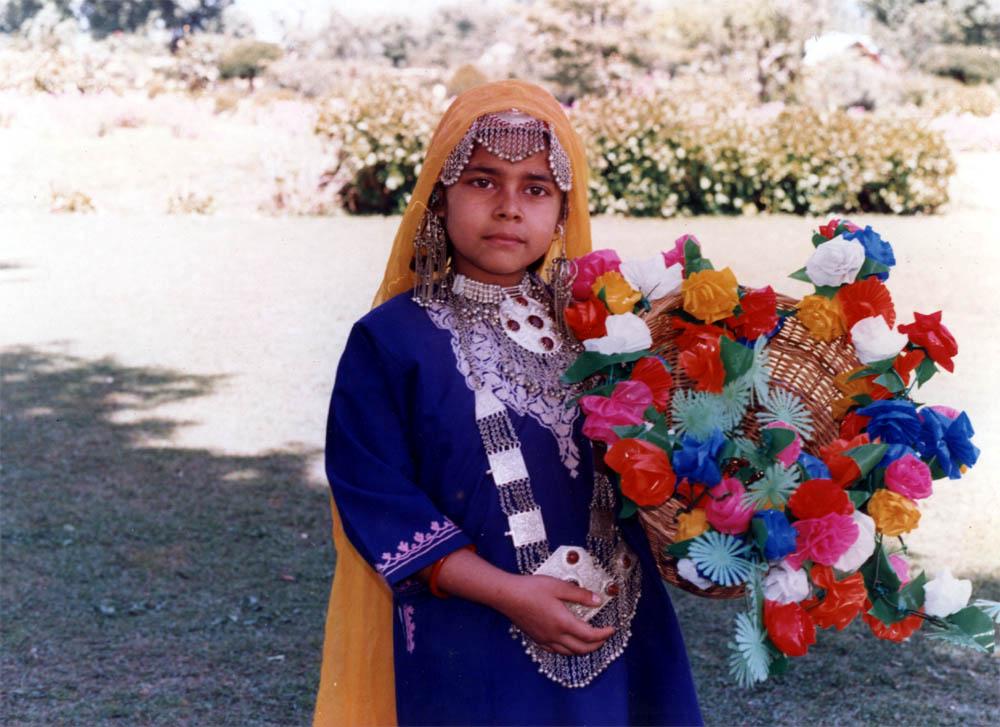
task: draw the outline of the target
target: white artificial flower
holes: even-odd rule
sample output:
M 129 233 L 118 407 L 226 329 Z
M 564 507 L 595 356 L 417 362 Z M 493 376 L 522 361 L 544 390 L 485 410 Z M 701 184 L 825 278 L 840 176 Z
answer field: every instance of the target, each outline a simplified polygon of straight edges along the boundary
M 960 610 L 966 606 L 971 596 L 972 584 L 970 580 L 960 579 L 954 579 L 950 570 L 946 569 L 924 585 L 925 600 L 924 605 L 924 610 L 927 615 L 944 618 Z
M 652 347 L 652 340 L 650 330 L 644 321 L 633 313 L 626 313 L 607 316 L 606 323 L 607 335 L 603 337 L 588 339 L 583 342 L 584 348 L 588 351 L 592 351 L 608 355 L 640 351 Z
M 893 358 L 900 352 L 907 342 L 907 336 L 892 330 L 881 315 L 860 319 L 850 330 L 850 335 L 860 361 L 866 364 Z
M 704 590 L 713 585 L 713 582 L 702 577 L 698 572 L 695 563 L 690 558 L 678 559 L 677 568 L 678 574 L 683 578 L 689 582 Z
M 783 604 L 802 601 L 810 595 L 810 586 L 806 570 L 792 568 L 785 559 L 779 563 L 771 567 L 764 579 L 764 594 L 766 599 Z
M 855 510 L 852 514 L 852 519 L 858 527 L 858 538 L 834 564 L 834 568 L 840 571 L 849 572 L 854 572 L 871 556 L 875 549 L 876 544 L 875 537 L 875 525 L 873 519 L 866 514 Z
M 666 268 L 662 254 L 654 257 L 641 260 L 629 260 L 620 264 L 620 271 L 626 280 L 634 289 L 638 290 L 647 298 L 651 300 L 663 298 L 677 290 L 683 281 L 683 266 L 679 263 Z
M 806 273 L 815 286 L 837 286 L 854 281 L 865 260 L 865 249 L 859 241 L 836 238 L 819 245 L 814 251 L 806 265 Z

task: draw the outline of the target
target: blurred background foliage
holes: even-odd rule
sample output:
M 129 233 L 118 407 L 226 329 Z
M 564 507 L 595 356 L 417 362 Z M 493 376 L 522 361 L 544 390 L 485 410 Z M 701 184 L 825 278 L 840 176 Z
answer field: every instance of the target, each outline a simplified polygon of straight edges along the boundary
M 212 96 L 217 114 L 234 110 L 246 98 L 305 101 L 315 110 L 315 133 L 325 141 L 324 159 L 292 193 L 288 173 L 276 173 L 268 211 L 275 214 L 398 213 L 404 208 L 434 123 L 453 96 L 486 80 L 515 77 L 542 82 L 562 100 L 589 147 L 592 211 L 639 216 L 781 212 L 816 215 L 839 212 L 931 213 L 947 202 L 948 178 L 956 169 L 947 140 L 949 123 L 959 123 L 967 136 L 970 117 L 996 122 L 1000 107 L 1000 3 L 996 0 L 725 0 L 634 2 L 627 0 L 531 0 L 438 6 L 429 16 L 391 15 L 355 17 L 334 10 L 320 27 L 285 26 L 279 43 L 262 42 L 239 2 L 228 0 L 7 0 L 0 4 L 0 88 L 25 93 L 66 94 L 137 93 Z

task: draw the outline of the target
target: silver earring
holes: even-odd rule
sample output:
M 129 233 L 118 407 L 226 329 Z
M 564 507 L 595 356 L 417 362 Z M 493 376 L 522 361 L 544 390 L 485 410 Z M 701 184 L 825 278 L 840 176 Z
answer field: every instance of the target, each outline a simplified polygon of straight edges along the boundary
M 437 189 L 429 201 L 430 207 L 426 210 L 414 241 L 414 262 L 415 282 L 413 298 L 419 305 L 426 306 L 433 302 L 441 300 L 447 263 L 447 235 L 441 219 L 434 209 L 437 203 Z
M 558 255 L 550 261 L 548 275 L 551 286 L 555 320 L 557 325 L 565 336 L 570 336 L 571 334 L 565 322 L 565 310 L 572 298 L 572 287 L 576 274 L 576 262 L 567 259 L 565 226 L 560 222 L 555 229 L 560 239 L 560 250 Z

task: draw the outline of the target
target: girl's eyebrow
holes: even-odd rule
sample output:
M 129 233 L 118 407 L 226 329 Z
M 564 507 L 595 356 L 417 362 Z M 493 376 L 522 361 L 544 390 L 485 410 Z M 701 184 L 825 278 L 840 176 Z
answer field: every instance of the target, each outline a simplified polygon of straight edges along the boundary
M 480 173 L 495 176 L 502 176 L 502 171 L 498 168 L 480 164 L 467 166 L 462 174 L 471 173 Z M 553 179 L 550 174 L 542 173 L 535 171 L 524 173 L 523 177 L 529 180 L 536 181 L 542 181 L 552 183 Z

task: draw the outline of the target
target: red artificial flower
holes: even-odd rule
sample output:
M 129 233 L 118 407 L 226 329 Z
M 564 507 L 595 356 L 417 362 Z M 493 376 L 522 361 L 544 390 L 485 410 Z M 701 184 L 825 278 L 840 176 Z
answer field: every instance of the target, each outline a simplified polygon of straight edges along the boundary
M 919 349 L 906 350 L 904 349 L 897 357 L 893 363 L 893 367 L 905 384 L 909 384 L 910 374 L 922 363 L 926 356 L 923 350 Z
M 653 394 L 653 406 L 660 411 L 665 411 L 670 401 L 670 396 L 673 385 L 673 378 L 662 359 L 654 356 L 641 358 L 635 365 L 630 376 L 630 380 L 641 381 L 647 385 Z
M 862 433 L 870 420 L 870 416 L 865 416 L 857 413 L 857 411 L 851 410 L 843 419 L 840 424 L 839 437 L 843 439 L 849 440 L 857 436 Z
M 895 324 L 895 311 L 889 290 L 877 277 L 872 276 L 862 280 L 842 286 L 836 296 L 841 305 L 849 331 L 859 320 L 880 315 L 884 318 L 890 328 Z
M 836 483 L 829 479 L 812 479 L 800 484 L 788 500 L 788 506 L 794 516 L 799 519 L 819 518 L 830 513 L 849 515 L 854 511 L 854 507 L 845 491 Z
M 825 239 L 832 239 L 836 234 L 836 230 L 840 223 L 840 219 L 833 218 L 825 225 L 819 226 L 819 232 Z
M 716 325 L 692 323 L 675 317 L 672 322 L 672 326 L 681 331 L 673 343 L 682 351 L 690 349 L 700 342 L 718 342 L 719 338 L 724 335 L 731 339 L 734 338 L 730 332 Z
M 752 340 L 770 332 L 778 324 L 777 305 L 776 295 L 770 285 L 766 287 L 752 290 L 744 294 L 740 299 L 741 315 L 728 317 L 725 321 L 740 337 Z
M 650 442 L 636 439 L 620 439 L 610 448 L 605 456 L 605 463 L 621 476 L 621 487 L 623 494 L 640 506 L 653 506 L 660 505 L 673 494 L 676 477 L 666 452 Z
M 691 505 L 697 504 L 704 496 L 708 488 L 704 483 L 692 483 L 685 477 L 677 484 L 675 492 L 677 496 L 683 500 L 686 504 Z
M 925 349 L 933 361 L 949 372 L 953 372 L 954 366 L 952 359 L 958 352 L 957 341 L 951 333 L 941 322 L 942 312 L 938 311 L 927 315 L 914 312 L 914 323 L 900 326 L 898 330 L 908 336 L 910 342 Z
M 798 603 L 782 604 L 776 601 L 764 600 L 764 623 L 769 637 L 779 651 L 788 656 L 801 656 L 807 653 L 808 649 L 816 640 L 815 625 L 806 610 Z
M 691 348 L 681 352 L 678 358 L 678 362 L 686 375 L 694 382 L 696 390 L 717 393 L 722 393 L 726 373 L 722 360 L 719 339 L 712 341 L 701 341 Z
M 802 602 L 816 626 L 820 628 L 834 627 L 842 631 L 866 605 L 867 593 L 863 577 L 860 573 L 855 573 L 840 581 L 836 580 L 833 569 L 829 566 L 814 564 L 810 571 L 810 578 L 815 586 L 826 591 L 822 599 L 813 598 Z
M 576 301 L 567 307 L 564 314 L 566 323 L 577 339 L 581 341 L 594 338 L 600 338 L 607 335 L 606 324 L 608 313 L 606 306 L 600 300 L 592 298 L 582 302 Z
M 843 453 L 858 446 L 869 443 L 869 438 L 867 434 L 861 434 L 849 440 L 838 439 L 820 448 L 820 457 L 830 470 L 832 479 L 839 485 L 845 489 L 861 476 L 860 469 L 855 461 Z
M 863 619 L 869 626 L 873 634 L 880 639 L 896 642 L 906 641 L 922 624 L 924 619 L 916 614 L 912 614 L 893 624 L 888 625 L 868 613 L 872 606 L 871 602 L 866 599 L 864 607 Z

